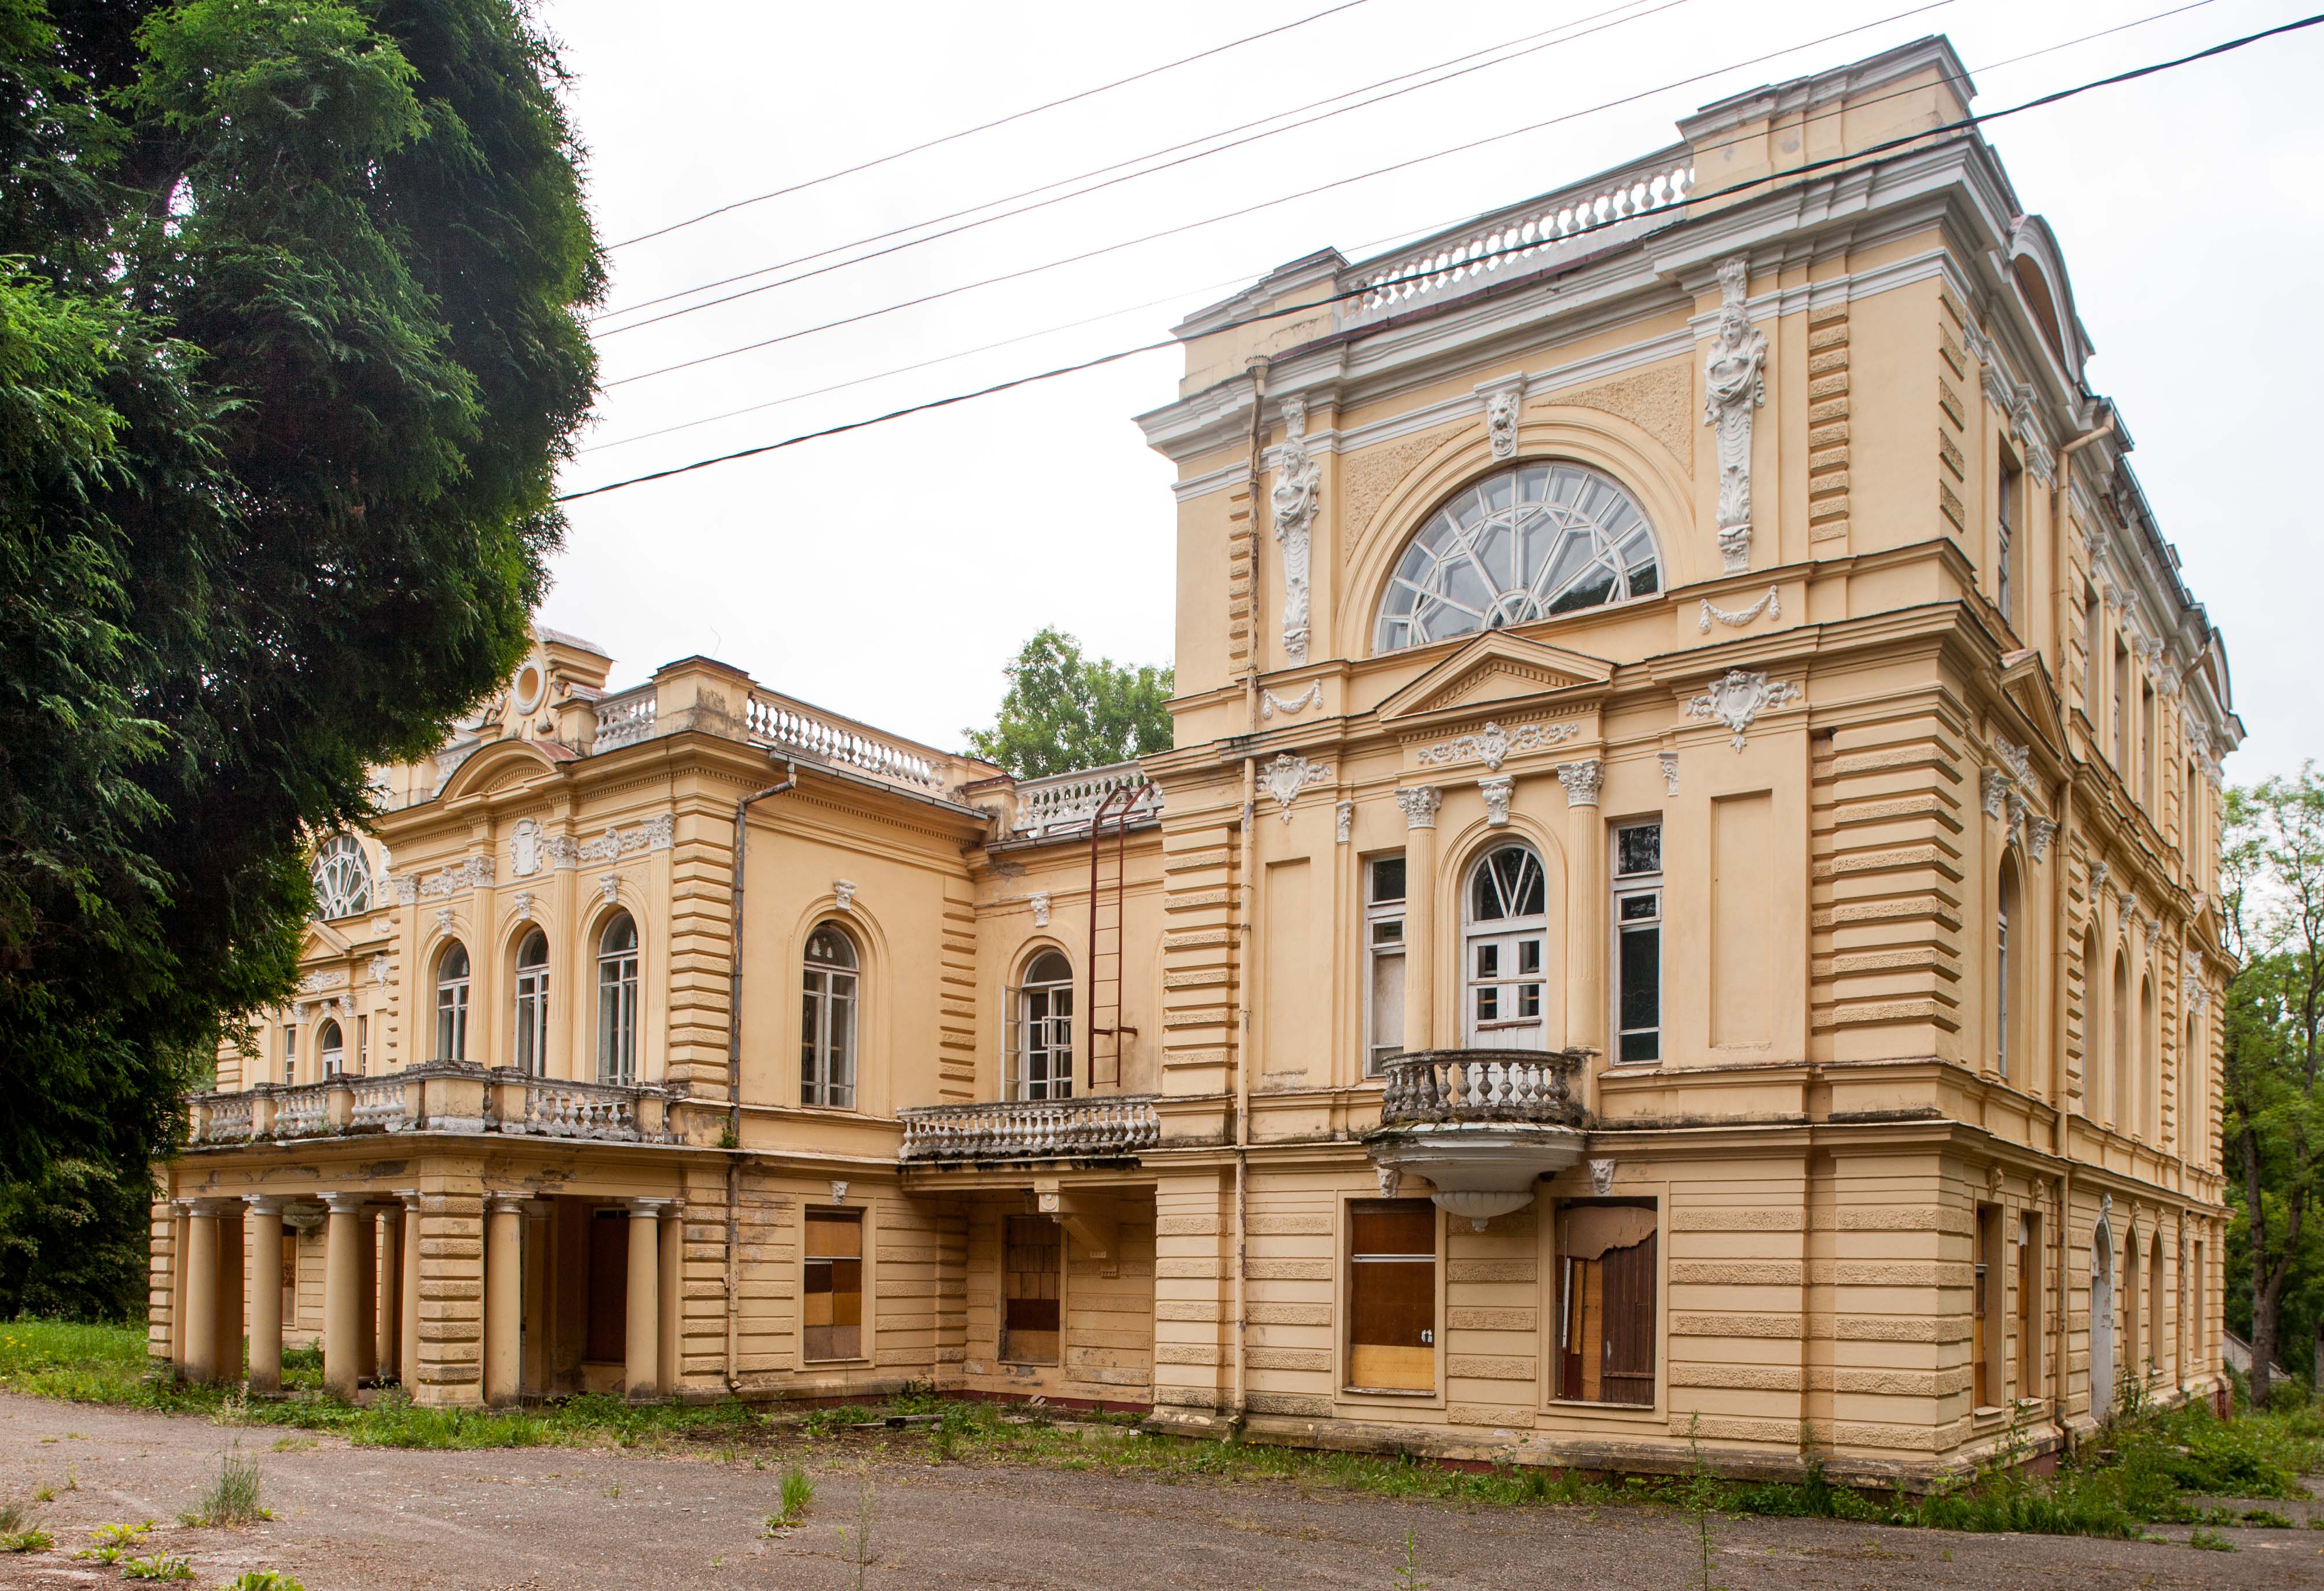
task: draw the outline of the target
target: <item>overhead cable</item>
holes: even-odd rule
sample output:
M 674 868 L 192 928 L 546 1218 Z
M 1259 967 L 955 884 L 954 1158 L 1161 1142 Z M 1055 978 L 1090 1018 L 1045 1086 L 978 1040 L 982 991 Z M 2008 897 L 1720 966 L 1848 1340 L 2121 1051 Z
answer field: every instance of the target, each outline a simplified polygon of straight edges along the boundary
M 816 186 L 1109 92 L 1298 28 L 1367 4 L 1370 0 L 1342 0 L 1324 10 L 1112 81 L 814 178 L 729 203 L 608 245 L 608 249 L 622 248 L 669 235 L 732 211 Z
M 2324 12 L 2217 44 L 2183 56 L 2135 69 L 2042 96 L 1997 112 L 1970 115 L 1870 145 L 1862 150 L 1805 162 L 1780 172 L 1746 179 L 1718 189 L 1689 196 L 1688 205 L 1729 197 L 1835 166 L 1857 163 L 1886 152 L 2058 103 L 2102 87 L 2119 85 L 2239 50 L 2251 44 L 2324 23 Z M 556 495 L 553 502 L 568 502 L 784 449 L 1179 345 L 1175 336 L 954 395 L 597 486 Z M 1300 305 L 1255 313 L 1207 329 L 1206 336 L 1295 315 L 1310 315 L 1321 306 L 1441 275 L 1441 269 L 1434 266 L 1398 278 L 1386 278 Z M 1463 262 L 1468 265 L 1533 247 L 1532 243 L 1514 243 L 1500 250 L 1483 252 Z

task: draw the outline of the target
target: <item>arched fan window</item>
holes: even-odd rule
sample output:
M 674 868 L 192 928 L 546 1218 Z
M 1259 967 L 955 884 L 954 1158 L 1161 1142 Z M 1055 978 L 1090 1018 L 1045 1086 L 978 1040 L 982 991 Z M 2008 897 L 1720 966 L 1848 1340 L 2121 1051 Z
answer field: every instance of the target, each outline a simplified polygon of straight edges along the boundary
M 1627 600 L 1662 589 L 1658 548 L 1650 523 L 1635 500 L 1611 479 L 1584 466 L 1563 462 L 1526 464 L 1496 474 L 1460 490 L 1432 516 L 1398 558 L 1380 605 L 1374 649 L 1386 652 Z
M 362 914 L 371 909 L 371 873 L 359 841 L 354 835 L 337 834 L 326 841 L 317 851 L 311 877 L 317 914 L 326 920 Z

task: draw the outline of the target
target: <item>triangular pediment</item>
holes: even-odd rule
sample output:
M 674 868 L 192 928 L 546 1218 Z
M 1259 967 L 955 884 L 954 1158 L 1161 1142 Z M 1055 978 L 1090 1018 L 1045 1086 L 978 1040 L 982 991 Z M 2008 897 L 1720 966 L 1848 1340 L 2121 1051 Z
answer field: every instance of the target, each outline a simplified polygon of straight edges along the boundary
M 2032 648 L 2005 656 L 1999 679 L 2002 694 L 2034 730 L 2038 742 L 2052 749 L 2052 756 L 2060 756 L 2069 743 L 2061 703 L 2039 653 Z
M 1382 703 L 1378 716 L 1383 723 L 1466 713 L 1502 704 L 1595 698 L 1609 686 L 1614 667 L 1604 659 L 1494 630 L 1480 636 L 1434 665 Z
M 348 938 L 328 924 L 321 921 L 309 921 L 306 925 L 300 952 L 300 961 L 346 955 L 354 946 Z

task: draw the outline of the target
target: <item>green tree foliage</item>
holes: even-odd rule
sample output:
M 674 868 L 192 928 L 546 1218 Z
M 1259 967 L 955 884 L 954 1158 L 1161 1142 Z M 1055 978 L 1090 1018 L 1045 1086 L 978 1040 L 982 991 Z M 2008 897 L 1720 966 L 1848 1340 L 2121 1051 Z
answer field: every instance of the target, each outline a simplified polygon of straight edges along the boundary
M 2244 965 L 2228 993 L 2225 1035 L 2223 1145 L 2232 1216 L 2229 1234 L 2230 1322 L 2245 1329 L 2254 1347 L 2254 1402 L 2265 1407 L 2273 1363 L 2297 1356 L 2287 1350 L 2313 1338 L 2324 1361 L 2324 781 L 2311 762 L 2294 777 L 2228 791 L 2222 883 L 2231 946 Z
M 603 286 L 552 50 L 508 0 L 0 0 L 0 1310 L 32 1301 L 23 1255 L 75 1241 L 98 1254 L 148 1197 L 145 1166 L 171 1148 L 182 1090 L 198 1077 L 226 1024 L 290 989 L 309 898 L 302 848 L 312 834 L 363 820 L 368 763 L 419 755 L 515 664 L 560 530 L 550 482 L 594 390 L 595 362 L 576 313 Z M 113 1296 L 99 1286 L 43 1306 L 103 1308 Z
M 965 731 L 972 752 L 1023 779 L 1122 761 L 1171 748 L 1173 730 L 1167 705 L 1174 686 L 1172 669 L 1117 665 L 1108 658 L 1086 659 L 1076 638 L 1046 627 L 1028 641 L 1006 671 L 1010 683 L 993 729 Z

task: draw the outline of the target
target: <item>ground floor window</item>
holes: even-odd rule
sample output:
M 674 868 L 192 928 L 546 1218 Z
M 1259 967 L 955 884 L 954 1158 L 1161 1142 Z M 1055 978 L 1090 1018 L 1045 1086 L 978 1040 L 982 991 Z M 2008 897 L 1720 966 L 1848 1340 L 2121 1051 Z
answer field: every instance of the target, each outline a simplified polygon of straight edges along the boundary
M 1978 1205 L 1976 1209 L 1972 1278 L 1973 1402 L 1980 1409 L 1997 1405 L 1999 1378 L 1996 1373 L 2000 1347 L 2000 1293 L 2004 1274 L 1998 1255 L 2001 1211 L 1997 1205 Z
M 1009 1363 L 1056 1366 L 1061 1360 L 1063 1230 L 1056 1221 L 1037 1215 L 1013 1215 L 1006 1218 L 1003 1237 L 1003 1311 L 1000 1357 Z
M 855 1359 L 862 1356 L 862 1219 L 860 1210 L 807 1210 L 805 1221 L 805 1267 L 802 1317 L 802 1357 L 807 1360 Z
M 2019 1338 L 2017 1350 L 2018 1381 L 2016 1397 L 2035 1399 L 2041 1395 L 2042 1249 L 2040 1216 L 2026 1212 L 2020 1217 L 2017 1232 L 2018 1249 L 2016 1283 L 2018 1296 L 2015 1314 Z
M 1649 1406 L 1655 1401 L 1658 1266 L 1656 1209 L 1652 1200 L 1570 1201 L 1559 1210 L 1559 1295 L 1557 1396 L 1569 1401 Z
M 1348 1384 L 1359 1389 L 1434 1392 L 1435 1388 L 1436 1212 L 1426 1200 L 1360 1200 L 1351 1209 Z

